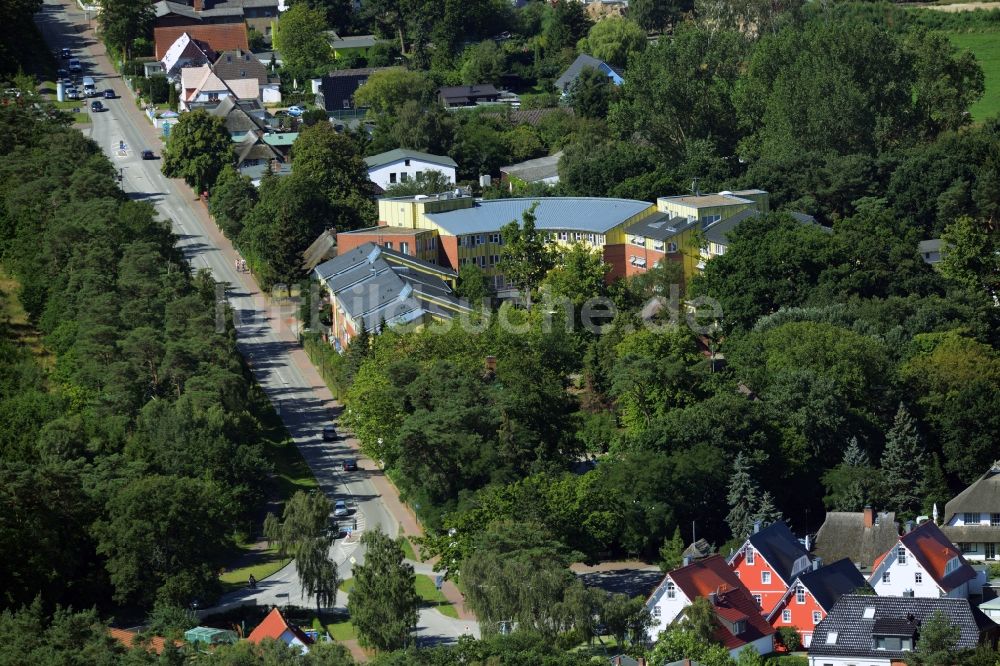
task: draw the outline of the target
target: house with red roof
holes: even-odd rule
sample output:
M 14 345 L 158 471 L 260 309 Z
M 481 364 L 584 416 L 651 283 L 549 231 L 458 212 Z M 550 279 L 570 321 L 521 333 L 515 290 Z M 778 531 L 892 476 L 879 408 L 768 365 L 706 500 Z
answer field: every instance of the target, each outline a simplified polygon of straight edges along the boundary
M 708 599 L 714 609 L 718 625 L 714 636 L 736 658 L 746 646 L 751 645 L 761 654 L 767 654 L 773 651 L 773 638 L 775 631 L 761 614 L 756 602 L 722 556 L 713 555 L 669 572 L 647 601 L 646 606 L 650 611 L 652 622 L 648 631 L 650 640 L 655 640 L 659 634 L 680 618 L 685 608 L 698 598 Z
M 297 627 L 288 623 L 278 608 L 274 607 L 261 623 L 255 628 L 247 638 L 250 643 L 258 644 L 268 638 L 276 640 L 292 646 L 298 646 L 303 654 L 310 652 L 308 647 L 315 642 Z
M 729 565 L 744 584 L 765 614 L 770 613 L 787 592 L 793 580 L 801 573 L 812 568 L 810 555 L 784 522 L 778 521 L 762 529 L 757 526 L 742 546 L 730 556 Z
M 221 24 L 198 24 L 194 25 L 158 27 L 154 28 L 155 56 L 157 60 L 163 61 L 169 49 L 184 35 L 201 46 L 202 51 L 207 53 L 209 62 L 213 61 L 216 54 L 237 49 L 249 50 L 247 30 L 244 23 L 225 23 Z
M 844 595 L 857 593 L 861 590 L 870 590 L 867 581 L 847 557 L 825 566 L 820 566 L 820 560 L 813 560 L 813 567 L 805 572 L 799 574 L 778 603 L 767 616 L 767 620 L 775 630 L 785 627 L 791 627 L 796 629 L 805 648 L 810 646 L 814 628 L 823 620 L 840 597 Z
M 971 592 L 980 594 L 983 582 L 959 550 L 932 521 L 926 521 L 917 527 L 899 537 L 897 544 L 876 559 L 869 581 L 879 596 L 933 597 L 967 598 Z

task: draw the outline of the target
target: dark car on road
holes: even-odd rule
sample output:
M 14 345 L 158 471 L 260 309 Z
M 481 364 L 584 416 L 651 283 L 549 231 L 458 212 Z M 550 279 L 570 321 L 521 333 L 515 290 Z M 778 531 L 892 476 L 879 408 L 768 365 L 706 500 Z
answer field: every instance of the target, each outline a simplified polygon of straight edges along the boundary
M 109 88 L 104 90 L 103 93 L 104 98 L 109 99 L 115 99 L 116 97 L 114 90 Z
M 141 159 L 146 160 L 152 160 L 156 159 L 156 158 L 152 150 L 146 149 L 141 151 Z
M 97 100 L 91 102 L 91 108 L 90 106 L 92 112 L 101 112 L 105 110 L 105 108 L 101 102 Z
M 67 59 L 71 57 L 71 50 L 68 48 L 62 48 L 60 52 L 60 55 L 62 59 Z
M 337 437 L 337 433 L 335 427 L 332 425 L 327 425 L 323 427 L 322 435 L 323 441 L 334 441 Z
M 358 467 L 356 459 L 349 459 L 342 462 L 342 471 L 357 471 Z

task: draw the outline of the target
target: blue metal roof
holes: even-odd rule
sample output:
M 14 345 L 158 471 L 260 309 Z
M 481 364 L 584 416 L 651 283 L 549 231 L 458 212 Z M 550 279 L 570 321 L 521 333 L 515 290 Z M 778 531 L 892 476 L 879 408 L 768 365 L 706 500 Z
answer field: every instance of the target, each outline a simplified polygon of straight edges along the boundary
M 536 228 L 543 230 L 561 230 L 603 233 L 654 206 L 648 202 L 634 200 L 590 197 L 543 197 L 538 199 L 524 198 L 487 200 L 477 201 L 473 207 L 446 212 L 426 214 L 426 217 L 450 234 L 458 235 L 499 231 L 501 227 L 512 221 L 522 222 L 522 214 L 537 201 L 536 218 Z

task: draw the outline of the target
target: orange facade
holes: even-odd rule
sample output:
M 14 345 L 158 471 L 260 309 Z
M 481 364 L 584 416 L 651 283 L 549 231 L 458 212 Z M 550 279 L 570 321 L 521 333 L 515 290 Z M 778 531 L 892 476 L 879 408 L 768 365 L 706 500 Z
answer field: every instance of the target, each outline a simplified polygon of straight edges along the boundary
M 743 583 L 758 602 L 764 614 L 768 614 L 780 601 L 787 589 L 786 584 L 767 561 L 749 546 L 736 555 L 736 559 L 731 562 L 732 567 Z
M 797 584 L 795 590 L 773 608 L 771 616 L 771 625 L 777 630 L 784 627 L 793 627 L 798 631 L 804 647 L 808 647 L 811 641 L 813 630 L 816 624 L 826 616 L 825 611 L 806 588 Z

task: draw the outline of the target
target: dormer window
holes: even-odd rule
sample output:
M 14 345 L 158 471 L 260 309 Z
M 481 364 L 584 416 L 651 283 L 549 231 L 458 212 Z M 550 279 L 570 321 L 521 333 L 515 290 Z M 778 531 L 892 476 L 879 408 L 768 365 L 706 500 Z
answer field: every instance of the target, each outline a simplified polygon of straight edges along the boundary
M 889 636 L 874 636 L 875 650 L 896 651 L 911 651 L 913 648 L 913 641 L 912 637 Z
M 747 623 L 745 620 L 739 620 L 733 624 L 733 635 L 740 635 L 746 631 Z

